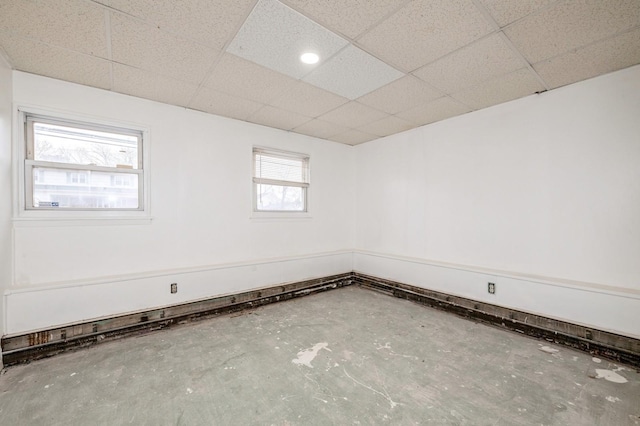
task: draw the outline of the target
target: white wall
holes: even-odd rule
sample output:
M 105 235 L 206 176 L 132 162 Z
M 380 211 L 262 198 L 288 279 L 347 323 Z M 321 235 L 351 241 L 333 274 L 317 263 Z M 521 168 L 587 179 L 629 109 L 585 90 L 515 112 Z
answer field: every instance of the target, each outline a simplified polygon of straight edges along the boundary
M 14 283 L 5 296 L 7 308 L 5 332 L 10 334 L 77 321 L 176 303 L 292 281 L 351 271 L 351 249 L 353 245 L 353 216 L 355 193 L 352 147 L 172 106 L 19 72 L 13 74 L 13 101 L 16 106 L 26 105 L 84 115 L 102 120 L 136 123 L 150 129 L 151 206 L 153 219 L 150 224 L 108 225 L 89 222 L 52 224 L 46 222 L 14 221 Z M 254 144 L 311 154 L 311 218 L 295 220 L 251 219 L 251 198 L 252 148 Z M 169 295 L 169 284 L 178 281 L 178 295 Z
M 150 129 L 152 223 L 132 225 L 105 225 L 88 222 L 57 223 L 15 221 L 11 286 L 5 291 L 5 333 L 17 333 L 335 273 L 357 271 L 640 338 L 640 219 L 640 70 L 638 66 L 606 76 L 430 125 L 354 148 L 219 117 L 18 72 L 13 73 L 13 105 L 26 104 L 104 119 L 137 123 Z M 292 221 L 251 219 L 251 147 L 255 144 L 309 153 L 312 160 L 312 218 Z M 497 282 L 497 294 L 487 295 L 486 282 Z M 179 282 L 179 294 L 169 295 L 169 282 Z M 6 88 L 11 79 L 5 72 L 0 78 Z M 5 156 L 9 148 L 5 138 L 0 145 Z M 0 168 L 6 182 L 8 172 L 6 162 Z
M 355 270 L 489 302 L 640 337 L 640 187 L 640 65 L 608 75 L 455 118 L 356 147 L 357 201 Z M 487 279 L 498 280 L 496 296 L 487 295 Z
M 11 132 L 12 72 L 0 54 L 0 292 L 9 287 L 11 279 Z M 0 303 L 0 331 L 4 326 L 4 304 Z M 0 347 L 0 367 L 2 364 L 1 360 L 2 351 Z

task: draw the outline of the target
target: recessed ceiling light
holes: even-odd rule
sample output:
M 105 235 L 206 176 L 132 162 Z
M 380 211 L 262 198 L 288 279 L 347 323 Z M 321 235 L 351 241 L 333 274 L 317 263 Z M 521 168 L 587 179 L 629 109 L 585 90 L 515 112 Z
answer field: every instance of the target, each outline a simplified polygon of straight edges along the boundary
M 314 64 L 318 62 L 319 61 L 319 57 L 316 53 L 309 52 L 302 54 L 300 57 L 301 62 L 302 62 L 306 64 Z

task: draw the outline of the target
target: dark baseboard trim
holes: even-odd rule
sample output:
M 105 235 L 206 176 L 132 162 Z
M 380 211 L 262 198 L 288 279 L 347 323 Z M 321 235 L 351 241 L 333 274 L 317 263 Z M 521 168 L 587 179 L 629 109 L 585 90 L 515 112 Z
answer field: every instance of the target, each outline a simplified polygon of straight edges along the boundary
M 352 273 L 343 274 L 308 280 L 189 303 L 171 306 L 137 313 L 70 325 L 53 329 L 2 338 L 2 360 L 5 366 L 10 366 L 52 356 L 64 352 L 95 345 L 103 342 L 146 333 L 219 315 L 241 311 L 346 286 L 352 283 Z
M 601 357 L 640 368 L 640 340 L 575 324 L 430 290 L 410 285 L 353 272 L 277 286 L 194 302 L 105 319 L 92 321 L 26 334 L 5 337 L 1 339 L 3 361 L 5 366 L 23 363 L 129 336 L 142 334 L 219 315 L 241 311 L 355 284 L 363 288 L 383 293 L 455 314 L 461 317 L 570 347 Z
M 616 334 L 545 317 L 464 298 L 358 273 L 353 273 L 353 282 L 359 286 L 455 314 L 462 317 L 516 332 L 540 339 L 571 347 L 591 354 L 636 367 L 640 367 L 640 340 Z

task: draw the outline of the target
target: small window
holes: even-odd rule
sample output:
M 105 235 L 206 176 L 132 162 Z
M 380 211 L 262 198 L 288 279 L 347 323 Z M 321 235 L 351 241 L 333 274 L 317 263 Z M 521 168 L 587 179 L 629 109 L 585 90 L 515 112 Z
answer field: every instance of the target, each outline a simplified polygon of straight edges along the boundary
M 141 131 L 69 121 L 37 115 L 25 114 L 26 155 L 24 165 L 25 210 L 144 210 L 144 174 L 142 156 L 142 135 Z
M 253 180 L 254 192 L 254 211 L 261 212 L 308 212 L 309 165 L 309 156 L 302 154 L 294 153 L 258 148 L 254 148 L 253 152 L 254 174 Z

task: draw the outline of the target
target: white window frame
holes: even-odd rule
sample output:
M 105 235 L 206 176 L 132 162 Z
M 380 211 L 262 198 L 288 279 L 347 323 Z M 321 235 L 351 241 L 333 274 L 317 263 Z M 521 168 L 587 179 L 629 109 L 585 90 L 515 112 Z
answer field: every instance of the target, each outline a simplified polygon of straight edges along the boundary
M 110 121 L 63 112 L 42 109 L 37 107 L 23 106 L 15 106 L 14 147 L 14 220 L 43 220 L 47 221 L 89 219 L 126 219 L 150 221 L 149 158 L 149 130 L 137 124 Z M 34 167 L 41 167 L 80 172 L 91 171 L 130 174 L 138 174 L 138 208 L 95 208 L 89 209 L 49 207 L 33 207 L 33 171 Z M 113 132 L 138 136 L 138 168 L 134 169 L 40 161 L 33 158 L 33 121 L 63 125 L 92 130 Z
M 302 153 L 287 151 L 268 147 L 258 146 L 254 146 L 251 154 L 252 164 L 252 218 L 310 218 L 310 184 L 311 180 L 310 155 Z M 256 155 L 262 153 L 279 157 L 300 160 L 306 162 L 307 182 L 302 182 L 275 180 L 256 177 Z M 257 202 L 258 196 L 258 192 L 257 188 L 258 184 L 268 184 L 295 187 L 300 187 L 304 189 L 304 201 L 305 205 L 304 210 L 300 211 L 290 210 L 258 210 L 258 206 Z

